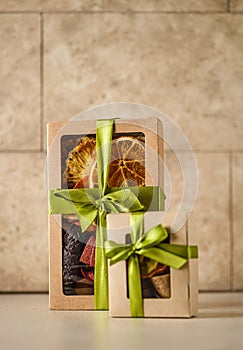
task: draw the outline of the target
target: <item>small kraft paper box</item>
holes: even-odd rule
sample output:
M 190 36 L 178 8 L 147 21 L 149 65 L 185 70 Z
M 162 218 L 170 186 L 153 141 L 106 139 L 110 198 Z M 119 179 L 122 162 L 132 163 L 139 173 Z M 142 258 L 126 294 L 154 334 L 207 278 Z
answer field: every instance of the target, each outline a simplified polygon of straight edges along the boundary
M 148 213 L 114 214 L 108 214 L 107 221 L 107 229 L 108 241 L 106 241 L 106 255 L 110 259 L 109 270 L 109 290 L 110 316 L 115 317 L 180 317 L 187 318 L 197 315 L 198 303 L 198 253 L 195 244 L 195 233 L 193 229 L 193 214 L 178 232 L 171 234 L 170 229 L 175 214 L 162 212 L 146 212 Z
M 127 119 L 104 120 L 100 121 L 90 120 L 84 120 L 68 122 L 59 122 L 48 124 L 48 172 L 49 204 L 49 271 L 49 305 L 51 309 L 87 309 L 108 310 L 108 271 L 104 248 L 104 241 L 106 237 L 106 213 L 111 212 L 127 212 L 141 210 L 163 210 L 164 203 L 163 188 L 163 154 L 162 125 L 159 119 L 155 118 L 131 120 Z

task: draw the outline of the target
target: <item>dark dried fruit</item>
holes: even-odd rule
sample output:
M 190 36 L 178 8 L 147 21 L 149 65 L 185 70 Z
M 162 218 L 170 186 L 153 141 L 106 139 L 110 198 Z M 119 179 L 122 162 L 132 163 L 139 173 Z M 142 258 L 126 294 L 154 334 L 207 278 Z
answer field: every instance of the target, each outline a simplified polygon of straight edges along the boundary
M 94 266 L 95 252 L 95 236 L 94 234 L 95 226 L 91 225 L 83 234 L 76 218 L 64 217 L 63 218 L 62 222 L 63 232 L 63 291 L 65 295 L 70 295 L 81 294 L 81 288 L 77 283 L 84 277 L 88 283 L 88 281 L 93 282 L 94 278 L 94 269 L 92 266 L 90 269 L 90 264 Z M 80 258 L 82 256 L 85 249 L 87 250 L 91 249 L 91 254 L 86 253 L 84 256 L 86 256 L 85 261 L 81 261 Z M 84 289 L 84 294 L 87 294 L 87 286 Z M 87 261 L 87 265 L 84 265 L 89 256 L 90 259 Z
M 85 244 L 79 240 L 81 234 L 81 230 L 78 226 L 67 220 L 63 219 L 62 221 L 63 231 L 62 229 L 63 235 L 63 253 L 62 257 L 63 261 L 63 290 L 64 294 L 69 295 L 75 294 L 74 291 L 76 281 L 81 277 L 79 262 L 80 255 L 84 248 Z

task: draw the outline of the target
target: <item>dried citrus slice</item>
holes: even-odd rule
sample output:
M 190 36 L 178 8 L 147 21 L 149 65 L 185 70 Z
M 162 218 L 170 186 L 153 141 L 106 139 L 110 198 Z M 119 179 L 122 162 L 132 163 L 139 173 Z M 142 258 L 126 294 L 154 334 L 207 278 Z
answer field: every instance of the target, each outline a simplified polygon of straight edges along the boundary
M 96 160 L 96 151 L 95 153 L 96 146 L 96 140 L 90 137 L 85 137 L 81 139 L 81 140 L 75 148 L 70 152 L 66 161 L 66 169 L 64 175 L 68 188 L 87 187 L 91 187 L 86 185 L 89 180 L 91 169 Z
M 111 161 L 109 175 L 109 179 L 108 183 L 110 187 L 116 187 L 139 186 L 145 186 L 145 147 L 143 142 L 133 137 L 124 137 L 124 136 L 115 140 L 112 144 Z
M 109 170 L 108 187 L 145 186 L 145 146 L 143 141 L 131 136 L 122 136 L 112 140 L 110 169 Z M 97 169 L 96 154 L 95 150 L 96 146 L 96 140 L 90 137 L 84 137 L 74 149 L 70 152 L 67 160 L 66 161 L 66 169 L 65 174 L 67 183 L 69 188 L 77 188 L 98 187 Z

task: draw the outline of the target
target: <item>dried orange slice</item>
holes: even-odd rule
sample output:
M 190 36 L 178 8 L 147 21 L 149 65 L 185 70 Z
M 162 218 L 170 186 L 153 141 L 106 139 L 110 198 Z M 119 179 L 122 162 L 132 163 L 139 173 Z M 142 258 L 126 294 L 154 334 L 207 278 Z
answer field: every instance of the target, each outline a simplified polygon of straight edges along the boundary
M 132 136 L 122 136 L 112 140 L 110 169 L 109 170 L 108 187 L 145 186 L 145 147 L 144 142 Z M 96 140 L 90 137 L 84 137 L 74 149 L 69 154 L 66 164 L 65 176 L 69 188 L 88 188 L 98 187 L 96 152 Z
M 109 187 L 116 187 L 139 186 L 145 186 L 145 146 L 143 142 L 133 137 L 124 137 L 124 136 L 115 140 L 112 144 L 111 161 L 109 175 L 109 179 L 108 183 Z

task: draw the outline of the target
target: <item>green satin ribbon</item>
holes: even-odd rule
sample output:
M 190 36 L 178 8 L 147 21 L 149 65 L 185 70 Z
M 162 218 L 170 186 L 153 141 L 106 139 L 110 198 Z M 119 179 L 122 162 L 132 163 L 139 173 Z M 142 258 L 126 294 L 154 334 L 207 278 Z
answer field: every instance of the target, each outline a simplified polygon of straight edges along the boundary
M 64 189 L 49 190 L 49 214 L 76 214 L 79 219 L 82 231 L 83 233 L 95 219 L 97 224 L 96 235 L 96 245 L 94 286 L 95 308 L 98 310 L 108 310 L 108 275 L 107 260 L 104 248 L 104 243 L 107 238 L 106 225 L 106 219 L 107 213 L 125 213 L 133 211 L 162 210 L 163 206 L 164 195 L 159 187 L 155 186 L 119 188 L 107 188 L 109 170 L 111 147 L 112 136 L 114 120 L 110 119 L 107 120 L 98 120 L 96 123 L 96 150 L 98 177 L 98 188 Z
M 131 244 L 118 244 L 113 241 L 105 241 L 106 255 L 110 260 L 110 264 L 112 265 L 123 260 L 128 260 L 128 284 L 130 303 L 130 312 L 132 317 L 144 317 L 143 307 L 142 290 L 140 269 L 138 256 L 141 255 L 176 269 L 180 269 L 190 258 L 198 258 L 198 251 L 197 246 L 178 245 L 165 243 L 161 243 L 169 236 L 166 230 L 161 224 L 156 226 L 143 234 L 143 213 L 130 213 L 130 228 Z

